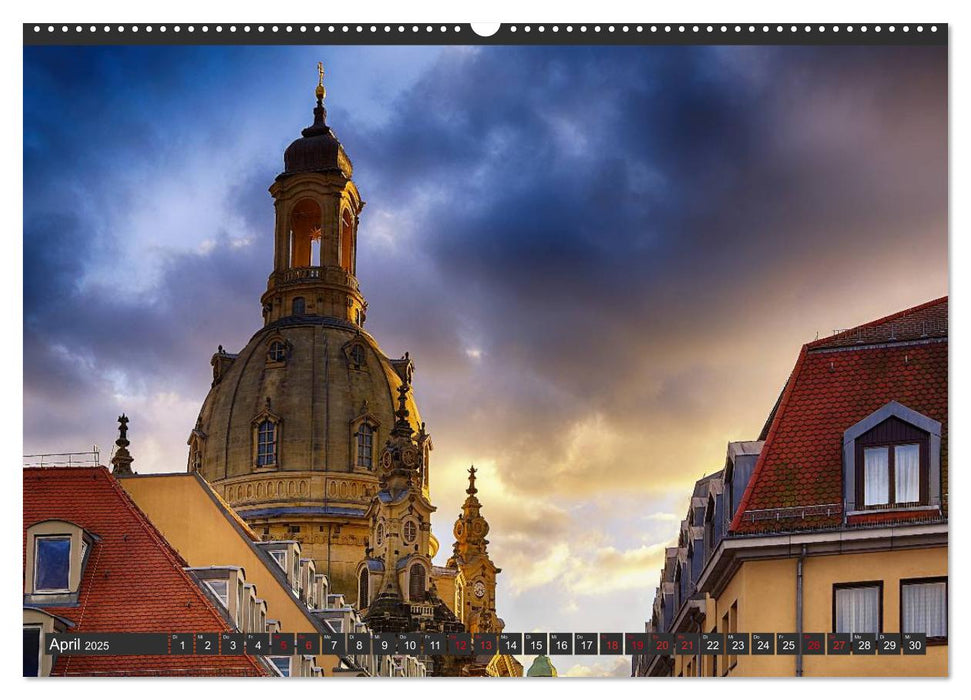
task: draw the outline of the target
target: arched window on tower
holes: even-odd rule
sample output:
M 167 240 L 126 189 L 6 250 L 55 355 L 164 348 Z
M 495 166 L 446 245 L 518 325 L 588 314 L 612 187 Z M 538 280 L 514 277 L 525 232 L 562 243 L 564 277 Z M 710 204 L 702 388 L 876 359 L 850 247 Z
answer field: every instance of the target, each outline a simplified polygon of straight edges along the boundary
M 340 264 L 342 268 L 350 274 L 354 274 L 353 253 L 353 243 L 354 227 L 352 217 L 350 211 L 345 209 L 342 214 L 341 221 L 340 246 Z
M 356 466 L 368 469 L 373 469 L 373 448 L 374 428 L 366 421 L 360 424 L 356 436 L 356 449 L 357 459 Z
M 321 222 L 322 218 L 320 206 L 313 199 L 302 199 L 294 207 L 290 215 L 289 240 L 289 268 L 301 268 L 320 265 Z
M 259 423 L 257 433 L 257 466 L 271 466 L 276 464 L 277 445 L 276 430 L 276 424 L 268 418 Z
M 413 563 L 409 570 L 409 599 L 412 603 L 423 601 L 425 592 L 425 571 L 424 567 L 417 563 Z
M 360 572 L 359 583 L 359 589 L 358 608 L 362 609 L 367 607 L 369 602 L 369 572 L 366 567 Z

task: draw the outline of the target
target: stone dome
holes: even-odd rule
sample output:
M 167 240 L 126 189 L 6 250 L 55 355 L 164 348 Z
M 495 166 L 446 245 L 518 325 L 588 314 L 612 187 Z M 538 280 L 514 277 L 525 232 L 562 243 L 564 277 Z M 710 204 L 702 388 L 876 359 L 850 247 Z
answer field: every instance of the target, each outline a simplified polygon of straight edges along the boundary
M 313 125 L 302 130 L 302 136 L 291 143 L 284 152 L 284 171 L 279 177 L 305 172 L 319 172 L 336 171 L 343 172 L 345 176 L 351 177 L 352 171 L 351 164 L 341 144 L 331 129 L 325 123 L 326 111 L 320 102 L 314 111 L 315 120 Z
M 213 357 L 214 382 L 203 404 L 193 435 L 200 453 L 199 470 L 210 483 L 231 481 L 254 474 L 286 477 L 295 473 L 354 475 L 356 481 L 377 482 L 376 459 L 394 424 L 399 386 L 412 370 L 410 359 L 392 360 L 386 357 L 369 334 L 351 323 L 328 317 L 288 316 L 260 329 L 236 356 L 221 351 Z M 256 457 L 256 424 L 267 415 L 280 424 L 277 464 L 267 467 L 258 465 Z M 373 468 L 364 468 L 354 462 L 356 424 L 365 418 L 373 425 Z M 230 494 L 232 503 L 248 507 L 292 504 L 294 494 Z M 304 501 L 322 504 L 331 496 L 310 483 Z M 422 423 L 412 396 L 408 395 L 409 420 L 417 433 Z M 350 494 L 336 494 L 336 500 L 349 504 L 356 501 L 363 507 L 370 498 L 361 491 L 356 499 Z

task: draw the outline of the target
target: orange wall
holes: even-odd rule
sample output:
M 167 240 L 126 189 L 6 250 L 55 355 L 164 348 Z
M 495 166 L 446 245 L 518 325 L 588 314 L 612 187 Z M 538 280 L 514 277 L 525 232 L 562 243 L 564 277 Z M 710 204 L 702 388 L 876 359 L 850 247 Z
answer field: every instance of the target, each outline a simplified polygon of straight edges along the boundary
M 294 601 L 207 493 L 208 487 L 192 474 L 171 474 L 167 475 L 126 477 L 118 480 L 169 542 L 192 567 L 235 566 L 244 568 L 246 581 L 255 584 L 258 597 L 267 601 L 267 618 L 279 620 L 282 633 L 316 632 L 299 604 Z M 318 655 L 315 662 L 328 676 L 339 662 L 336 656 Z

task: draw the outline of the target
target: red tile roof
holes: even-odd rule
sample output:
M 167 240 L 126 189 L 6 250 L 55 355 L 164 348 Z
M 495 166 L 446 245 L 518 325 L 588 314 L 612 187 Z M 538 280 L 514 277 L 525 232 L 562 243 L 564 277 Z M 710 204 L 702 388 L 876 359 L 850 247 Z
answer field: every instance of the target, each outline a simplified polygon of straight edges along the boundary
M 23 470 L 24 501 L 23 505 L 24 545 L 26 549 L 27 527 L 44 520 L 56 519 L 69 521 L 102 538 L 90 550 L 81 582 L 77 606 L 35 606 L 74 622 L 73 632 L 215 632 L 232 631 L 229 624 L 183 569 L 186 564 L 104 467 L 73 468 L 32 468 Z M 104 656 L 72 657 L 59 656 L 52 675 L 86 676 L 95 675 L 254 676 L 268 675 L 253 656 Z
M 942 423 L 942 500 L 946 513 L 947 483 L 948 344 L 947 339 L 948 301 L 945 297 L 808 344 L 803 347 L 771 423 L 762 452 L 731 526 L 733 533 L 749 533 L 835 526 L 842 525 L 842 441 L 844 431 L 892 400 Z M 769 511 L 774 517 L 756 520 L 752 511 Z M 893 519 L 907 518 L 902 512 Z

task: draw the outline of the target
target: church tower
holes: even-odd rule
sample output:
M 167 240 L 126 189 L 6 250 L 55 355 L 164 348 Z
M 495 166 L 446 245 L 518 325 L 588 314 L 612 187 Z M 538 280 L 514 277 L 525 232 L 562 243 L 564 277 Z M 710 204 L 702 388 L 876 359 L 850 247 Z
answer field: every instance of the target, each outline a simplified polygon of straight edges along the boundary
M 396 421 L 379 459 L 379 489 L 367 513 L 371 523 L 369 543 L 357 573 L 358 585 L 357 605 L 369 627 L 376 632 L 407 632 L 424 631 L 451 632 L 464 631 L 461 622 L 439 597 L 434 583 L 430 543 L 431 514 L 437 509 L 426 499 L 421 487 L 426 466 L 421 443 L 426 439 L 423 431 L 415 435 L 408 418 L 407 399 L 409 385 L 404 383 L 398 388 L 399 400 Z
M 413 486 L 426 504 L 430 499 L 429 459 L 432 446 L 410 391 L 400 394 L 400 387 L 411 386 L 415 365 L 407 352 L 400 359 L 388 357 L 365 329 L 367 305 L 358 283 L 357 250 L 367 239 L 358 229 L 364 204 L 354 181 L 352 163 L 326 118 L 323 69 L 319 64 L 312 123 L 284 150 L 283 169 L 269 188 L 275 211 L 275 227 L 262 240 L 270 273 L 260 301 L 262 325 L 239 353 L 220 347 L 211 359 L 212 385 L 189 436 L 188 470 L 200 473 L 264 540 L 293 540 L 300 544 L 302 557 L 314 559 L 316 570 L 328 575 L 332 591 L 356 600 L 357 570 L 370 538 L 370 523 L 366 513 L 379 487 L 378 452 L 397 425 L 399 396 L 405 396 L 405 418 L 421 457 L 422 470 Z M 421 554 L 431 560 L 439 544 L 427 529 L 422 532 Z
M 264 322 L 268 325 L 285 317 L 306 315 L 330 317 L 363 327 L 367 305 L 360 291 L 356 275 L 357 235 L 360 214 L 364 204 L 352 179 L 353 167 L 342 146 L 325 120 L 323 69 L 318 63 L 319 78 L 313 124 L 301 131 L 302 137 L 291 144 L 284 153 L 285 168 L 270 188 L 276 209 L 274 268 L 262 298 Z
M 501 570 L 494 565 L 487 551 L 489 524 L 481 514 L 481 504 L 476 495 L 478 491 L 475 485 L 476 471 L 473 465 L 469 470 L 469 485 L 462 512 L 454 526 L 453 532 L 456 540 L 453 546 L 453 554 L 446 566 L 458 570 L 455 585 L 456 611 L 470 633 L 497 633 L 502 631 L 505 623 L 496 615 L 496 585 L 497 575 Z

